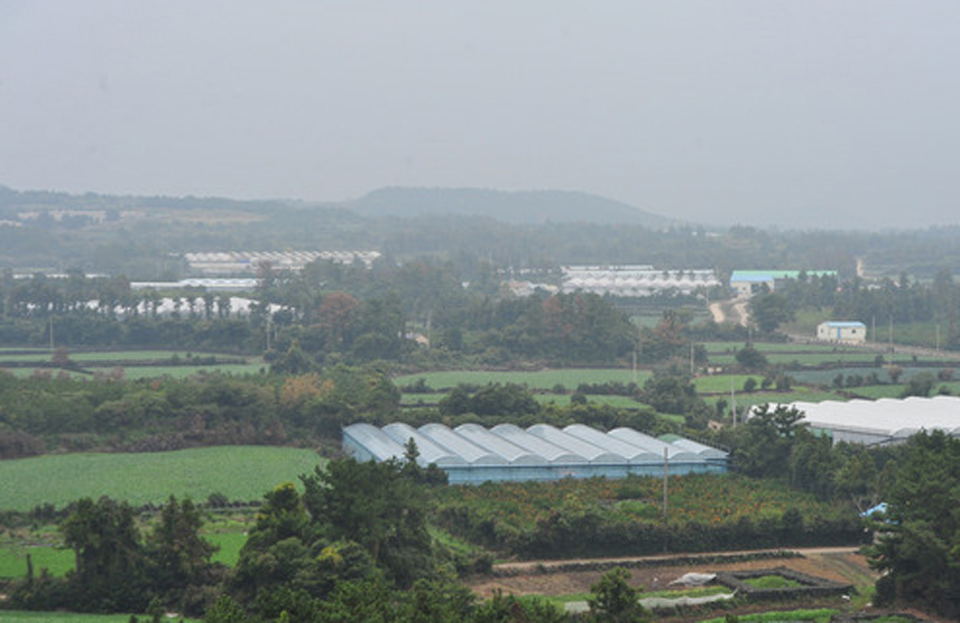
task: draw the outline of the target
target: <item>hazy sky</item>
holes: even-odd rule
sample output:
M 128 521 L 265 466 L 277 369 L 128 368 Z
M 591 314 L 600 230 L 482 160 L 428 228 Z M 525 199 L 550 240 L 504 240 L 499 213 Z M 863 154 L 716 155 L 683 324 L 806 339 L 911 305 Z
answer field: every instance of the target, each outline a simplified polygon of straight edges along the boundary
M 960 221 L 960 3 L 955 0 L 781 1 L 510 1 L 215 0 L 0 0 L 0 183 L 22 190 L 343 200 L 386 185 L 584 190 L 678 218 L 715 222 L 810 228 L 855 227 L 923 227 Z

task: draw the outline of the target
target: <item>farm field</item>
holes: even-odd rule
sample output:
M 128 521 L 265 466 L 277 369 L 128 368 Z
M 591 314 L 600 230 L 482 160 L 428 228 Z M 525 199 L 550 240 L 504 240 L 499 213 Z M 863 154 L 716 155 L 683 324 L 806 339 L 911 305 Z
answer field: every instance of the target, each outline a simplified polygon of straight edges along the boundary
M 222 364 L 189 366 L 185 365 L 173 366 L 144 366 L 122 367 L 124 379 L 156 378 L 166 376 L 173 378 L 185 378 L 202 372 L 243 375 L 250 374 L 258 374 L 266 367 L 263 363 L 249 363 L 245 364 Z M 91 378 L 92 374 L 46 367 L 26 367 L 4 368 L 0 363 L 0 370 L 5 370 L 20 378 L 27 378 L 35 374 L 50 374 L 57 376 L 64 374 L 75 379 L 82 379 Z M 97 368 L 102 372 L 107 374 L 111 373 L 111 368 Z
M 201 372 L 218 372 L 226 374 L 259 374 L 266 366 L 260 358 L 211 353 L 195 353 L 184 351 L 144 350 L 114 351 L 80 351 L 67 353 L 72 364 L 80 369 L 66 370 L 49 366 L 53 354 L 47 349 L 26 350 L 22 349 L 0 350 L 0 368 L 22 378 L 38 374 L 68 375 L 73 378 L 88 378 L 94 372 L 108 373 L 115 368 L 122 368 L 124 378 L 133 379 L 167 376 L 181 378 Z
M 129 623 L 131 614 L 123 614 L 104 615 L 100 614 L 84 614 L 64 612 L 34 612 L 7 610 L 0 610 L 0 623 Z M 178 621 L 182 620 L 188 622 L 196 621 L 192 619 L 178 619 Z M 147 621 L 151 620 L 148 615 L 141 615 Z
M 222 364 L 191 366 L 182 365 L 178 366 L 141 366 L 124 368 L 124 378 L 130 379 L 151 378 L 166 376 L 173 378 L 185 378 L 202 372 L 209 373 L 218 373 L 235 375 L 258 374 L 267 368 L 264 363 L 247 363 L 245 364 Z
M 462 384 L 483 386 L 492 383 L 525 385 L 532 390 L 549 390 L 560 384 L 568 391 L 575 391 L 578 385 L 582 383 L 596 384 L 609 382 L 630 383 L 634 381 L 634 373 L 628 368 L 570 368 L 533 371 L 448 371 L 423 373 L 400 376 L 393 379 L 395 384 L 400 387 L 411 385 L 423 379 L 427 386 L 434 390 L 448 390 Z M 641 386 L 651 375 L 649 371 L 638 371 L 637 382 Z
M 192 359 L 211 357 L 216 357 L 228 359 L 242 359 L 242 357 L 212 353 L 190 353 L 183 351 L 146 350 L 131 350 L 127 351 L 67 351 L 70 360 L 80 363 L 86 362 L 119 361 L 167 361 L 175 357 L 188 363 Z M 45 349 L 32 352 L 0 350 L 0 362 L 49 362 L 53 354 L 50 350 Z
M 440 506 L 451 505 L 474 509 L 480 516 L 502 524 L 507 530 L 530 530 L 550 517 L 552 512 L 573 500 L 581 504 L 588 503 L 606 505 L 617 520 L 627 522 L 637 519 L 658 519 L 661 513 L 662 479 L 631 477 L 623 480 L 589 479 L 552 482 L 519 482 L 488 484 L 477 486 L 453 486 L 438 490 Z M 761 481 L 729 475 L 687 475 L 670 478 L 669 503 L 670 524 L 676 525 L 691 522 L 707 526 L 712 526 L 761 517 L 779 517 L 789 508 L 799 509 L 808 517 L 832 518 L 839 512 L 838 508 L 818 501 L 811 495 L 787 489 L 772 481 Z
M 829 400 L 842 401 L 850 400 L 848 396 L 834 391 L 801 386 L 796 386 L 789 392 L 758 391 L 751 393 L 742 393 L 742 387 L 737 389 L 735 396 L 737 406 L 741 409 L 746 406 L 766 404 L 788 404 L 794 402 L 821 402 Z M 704 400 L 709 404 L 714 404 L 720 400 L 730 401 L 729 393 L 726 394 L 717 394 L 704 396 Z
M 0 462 L 0 510 L 27 511 L 39 504 L 49 503 L 59 507 L 84 496 L 95 497 L 105 495 L 137 505 L 162 503 L 172 494 L 200 501 L 217 492 L 227 496 L 231 500 L 254 501 L 282 481 L 298 482 L 298 475 L 313 472 L 314 467 L 323 461 L 314 450 L 257 446 L 204 448 L 161 453 L 113 454 L 85 453 L 43 456 Z
M 27 566 L 26 559 L 27 553 L 31 556 L 35 570 L 47 569 L 50 574 L 56 577 L 61 577 L 75 568 L 75 556 L 73 550 L 62 547 L 62 538 L 54 526 L 47 526 L 37 530 L 31 530 L 29 534 L 10 532 L 11 536 L 0 537 L 0 579 L 10 579 L 21 578 L 25 575 Z M 246 541 L 246 533 L 249 517 L 234 515 L 230 517 L 210 520 L 208 514 L 201 529 L 201 536 L 220 548 L 212 557 L 213 562 L 218 562 L 230 567 L 235 566 L 239 558 L 240 551 Z M 141 528 L 141 532 L 148 532 L 151 528 L 148 523 Z

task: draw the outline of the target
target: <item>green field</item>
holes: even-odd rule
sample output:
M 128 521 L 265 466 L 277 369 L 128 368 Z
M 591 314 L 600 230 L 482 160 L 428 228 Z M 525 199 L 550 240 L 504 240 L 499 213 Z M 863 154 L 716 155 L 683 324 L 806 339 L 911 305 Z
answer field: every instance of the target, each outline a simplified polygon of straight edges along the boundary
M 230 374 L 236 375 L 257 374 L 266 369 L 266 365 L 262 363 L 248 363 L 246 364 L 223 364 L 192 366 L 141 366 L 124 368 L 124 378 L 129 379 L 152 378 L 167 376 L 174 378 L 185 378 L 196 374 L 200 372 Z
M 44 456 L 0 462 L 0 510 L 28 510 L 39 504 L 50 503 L 59 507 L 84 496 L 95 497 L 105 495 L 137 505 L 162 502 L 172 494 L 200 501 L 218 491 L 232 500 L 255 500 L 282 481 L 297 481 L 300 474 L 309 473 L 322 461 L 313 450 L 256 446 L 239 447 L 215 447 L 159 453 L 115 454 L 86 453 Z
M 80 363 L 87 362 L 118 361 L 166 361 L 176 357 L 184 361 L 189 361 L 187 351 L 141 350 L 72 352 L 67 349 L 67 354 L 70 360 Z M 54 354 L 48 350 L 38 350 L 27 354 L 17 350 L 12 354 L 6 354 L 0 350 L 0 362 L 49 362 Z M 216 357 L 234 359 L 241 358 L 235 356 L 211 353 L 191 353 L 191 357 L 195 358 L 206 357 Z
M 52 525 L 16 536 L 0 536 L 0 579 L 9 578 L 13 579 L 24 577 L 27 569 L 26 556 L 30 554 L 36 573 L 45 568 L 54 577 L 62 577 L 75 566 L 75 555 L 73 550 L 63 547 L 61 536 Z M 251 517 L 235 515 L 231 517 L 209 520 L 209 514 L 201 530 L 201 535 L 219 548 L 213 555 L 212 560 L 231 567 L 235 566 L 239 558 L 240 551 L 247 539 L 246 533 Z M 145 523 L 142 531 L 147 532 L 151 529 L 149 523 Z
M 27 568 L 26 556 L 29 552 L 36 573 L 43 569 L 47 569 L 50 574 L 60 578 L 75 567 L 75 553 L 71 550 L 62 548 L 54 545 L 52 541 L 43 545 L 28 545 L 21 542 L 10 542 L 0 541 L 0 579 L 25 578 Z
M 156 378 L 166 376 L 173 378 L 185 378 L 203 372 L 241 375 L 250 374 L 258 374 L 265 368 L 265 364 L 259 363 L 250 363 L 246 364 L 221 364 L 198 366 L 165 366 L 161 365 L 147 366 L 123 367 L 123 378 L 127 379 Z M 19 378 L 27 378 L 37 373 L 50 374 L 57 377 L 63 373 L 75 379 L 91 379 L 94 375 L 72 371 L 68 371 L 51 368 L 16 367 L 5 369 Z M 97 371 L 106 374 L 111 372 L 111 368 L 96 368 Z M 4 369 L 0 363 L 0 370 Z
M 764 392 L 744 393 L 738 389 L 735 395 L 735 399 L 739 408 L 755 405 L 766 404 L 787 404 L 795 402 L 821 402 L 829 400 L 846 401 L 850 398 L 832 391 L 806 387 L 795 387 L 789 392 Z M 709 404 L 714 404 L 719 400 L 730 401 L 729 391 L 727 394 L 718 394 L 710 396 L 704 396 L 704 400 Z
M 414 384 L 420 379 L 424 380 L 429 388 L 436 390 L 451 389 L 461 384 L 482 386 L 492 383 L 525 385 L 530 389 L 548 390 L 560 384 L 568 391 L 574 391 L 580 383 L 596 384 L 610 382 L 630 383 L 635 380 L 632 370 L 620 368 L 570 368 L 533 371 L 449 371 L 424 373 L 401 376 L 394 379 L 394 383 L 401 387 Z M 637 382 L 641 386 L 651 374 L 647 371 L 638 371 Z
M 35 612 L 0 610 L 0 623 L 129 623 L 130 615 L 126 614 L 103 615 L 99 614 L 81 614 L 65 612 Z M 146 621 L 150 620 L 149 616 L 144 615 L 140 617 Z M 192 621 L 192 619 L 181 619 L 176 620 Z
M 729 394 L 732 389 L 737 392 L 741 391 L 747 379 L 753 378 L 758 388 L 763 380 L 763 375 L 731 374 L 733 375 L 718 375 L 699 377 L 692 381 L 698 393 L 724 393 Z

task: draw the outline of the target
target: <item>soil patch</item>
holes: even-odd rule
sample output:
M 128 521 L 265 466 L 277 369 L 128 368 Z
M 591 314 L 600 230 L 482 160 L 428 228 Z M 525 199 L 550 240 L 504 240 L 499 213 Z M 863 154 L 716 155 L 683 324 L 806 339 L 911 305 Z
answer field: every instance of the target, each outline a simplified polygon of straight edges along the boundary
M 498 591 L 515 595 L 563 595 L 589 592 L 592 585 L 598 582 L 604 571 L 598 570 L 543 572 L 543 567 L 525 566 L 514 575 L 498 577 L 480 576 L 468 581 L 468 586 L 483 598 L 488 598 Z M 869 567 L 865 557 L 854 550 L 809 550 L 795 557 L 778 559 L 775 564 L 806 574 L 860 587 L 874 582 L 877 576 Z M 632 575 L 630 582 L 632 586 L 648 591 L 668 589 L 670 582 L 689 572 L 700 573 L 716 573 L 722 571 L 739 571 L 765 569 L 771 567 L 771 559 L 766 559 L 732 562 L 722 562 L 706 560 L 701 564 L 685 559 L 680 564 L 667 558 L 658 558 L 653 565 L 629 569 Z

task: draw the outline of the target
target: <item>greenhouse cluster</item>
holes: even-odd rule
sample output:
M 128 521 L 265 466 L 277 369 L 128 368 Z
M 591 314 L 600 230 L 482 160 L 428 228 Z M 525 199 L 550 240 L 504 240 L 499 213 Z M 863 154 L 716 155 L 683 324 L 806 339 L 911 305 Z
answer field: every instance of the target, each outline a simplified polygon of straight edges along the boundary
M 477 424 L 463 424 L 453 429 L 441 424 L 432 423 L 416 428 L 403 423 L 395 423 L 379 428 L 364 422 L 343 428 L 343 445 L 346 452 L 360 461 L 401 459 L 405 456 L 407 443 L 412 439 L 419 453 L 417 461 L 422 467 L 434 463 L 448 474 L 450 484 L 477 484 L 490 481 L 520 481 L 594 477 L 621 478 L 628 475 L 663 476 L 665 468 L 671 476 L 693 473 L 726 473 L 728 453 L 690 440 L 673 436 L 666 439 L 658 439 L 628 428 L 618 428 L 606 433 L 581 424 L 574 424 L 561 429 L 545 424 L 537 424 L 524 429 L 512 424 L 501 424 L 489 429 Z
M 873 445 L 893 444 L 902 442 L 912 435 L 922 431 L 940 430 L 951 436 L 960 435 L 960 397 L 948 396 L 937 396 L 932 398 L 910 397 L 904 399 L 852 400 L 847 402 L 827 401 L 818 403 L 796 402 L 789 405 L 804 414 L 803 422 L 812 429 L 831 436 L 835 444 L 840 441 Z
M 671 292 L 677 292 L 687 295 L 693 294 L 700 288 L 710 288 L 720 285 L 715 272 L 709 269 L 685 270 L 656 270 L 649 266 L 617 266 L 609 267 L 569 266 L 562 268 L 562 289 L 566 292 L 580 291 L 606 295 L 633 297 L 642 297 Z

